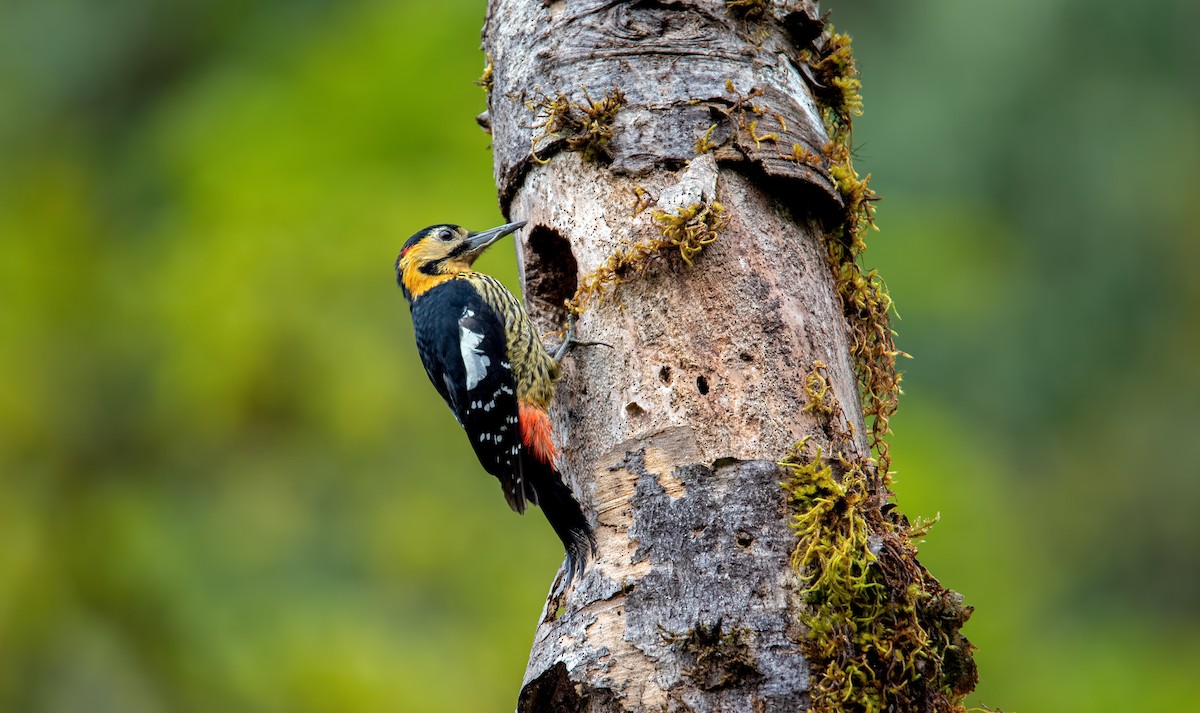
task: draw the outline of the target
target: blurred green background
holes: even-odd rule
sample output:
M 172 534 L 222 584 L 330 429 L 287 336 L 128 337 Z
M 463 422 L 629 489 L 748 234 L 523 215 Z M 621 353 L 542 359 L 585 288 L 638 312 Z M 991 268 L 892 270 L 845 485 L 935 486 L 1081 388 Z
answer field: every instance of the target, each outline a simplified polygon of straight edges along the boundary
M 562 552 L 541 517 L 512 517 L 424 377 L 391 265 L 400 243 L 419 226 L 450 220 L 478 229 L 498 223 L 487 138 L 479 129 L 482 1 L 8 0 L 0 4 L 0 703 L 2 711 L 511 711 L 539 610 Z M 966 632 L 977 645 L 982 681 L 974 700 L 1019 711 L 1167 710 L 1194 698 L 1192 679 L 1200 664 L 1200 487 L 1194 450 L 1200 342 L 1200 234 L 1191 214 L 1200 185 L 1200 13 L 1193 2 L 862 0 L 827 4 L 839 29 L 855 35 L 868 111 L 856 126 L 857 163 L 885 198 L 868 262 L 881 268 L 899 305 L 907 394 L 893 426 L 900 506 L 911 515 L 943 514 L 923 549 L 925 564 L 978 608 Z M 481 266 L 516 284 L 510 246 L 486 255 Z

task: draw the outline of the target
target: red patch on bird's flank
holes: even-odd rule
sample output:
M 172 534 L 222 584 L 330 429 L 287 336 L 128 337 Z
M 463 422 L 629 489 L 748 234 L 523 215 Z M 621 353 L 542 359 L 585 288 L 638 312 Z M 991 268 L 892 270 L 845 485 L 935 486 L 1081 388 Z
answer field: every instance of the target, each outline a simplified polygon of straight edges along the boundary
M 537 407 L 523 403 L 519 403 L 519 420 L 523 444 L 539 461 L 553 465 L 558 455 L 552 436 L 552 428 L 547 412 Z

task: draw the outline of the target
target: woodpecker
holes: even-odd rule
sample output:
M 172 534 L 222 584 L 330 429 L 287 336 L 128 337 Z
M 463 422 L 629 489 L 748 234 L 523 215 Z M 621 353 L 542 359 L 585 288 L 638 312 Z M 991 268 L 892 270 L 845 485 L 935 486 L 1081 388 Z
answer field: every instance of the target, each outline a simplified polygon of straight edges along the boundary
M 496 279 L 472 269 L 473 262 L 495 241 L 521 228 L 525 222 L 513 222 L 476 234 L 451 224 L 434 225 L 416 233 L 405 242 L 395 262 L 396 278 L 410 307 L 418 352 L 429 378 L 465 431 L 483 468 L 498 479 L 509 507 L 522 514 L 528 502 L 539 506 L 566 549 L 565 585 L 584 570 L 596 547 L 593 534 L 578 503 L 557 468 L 557 452 L 547 411 L 561 370 L 559 361 L 571 342 L 570 332 L 555 356 L 548 353 L 520 301 Z

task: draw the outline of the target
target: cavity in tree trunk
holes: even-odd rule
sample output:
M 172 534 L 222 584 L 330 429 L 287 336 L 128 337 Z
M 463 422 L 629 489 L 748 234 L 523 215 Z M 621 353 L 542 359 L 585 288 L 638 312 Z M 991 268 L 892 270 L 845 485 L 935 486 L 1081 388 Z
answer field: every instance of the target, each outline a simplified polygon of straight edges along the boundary
M 957 632 L 971 611 L 916 563 L 912 539 L 920 533 L 889 502 L 886 435 L 898 388 L 886 295 L 878 278 L 858 266 L 874 197 L 850 164 L 850 119 L 859 105 L 849 41 L 826 25 L 812 2 L 706 1 L 490 0 L 484 33 L 489 111 L 501 207 L 510 218 L 531 224 L 518 246 L 526 304 L 543 331 L 556 331 L 576 312 L 579 337 L 612 346 L 575 349 L 567 359 L 552 411 L 565 472 L 596 529 L 600 554 L 583 578 L 545 604 L 519 699 L 520 711 L 634 711 L 955 710 L 976 679 L 968 642 Z

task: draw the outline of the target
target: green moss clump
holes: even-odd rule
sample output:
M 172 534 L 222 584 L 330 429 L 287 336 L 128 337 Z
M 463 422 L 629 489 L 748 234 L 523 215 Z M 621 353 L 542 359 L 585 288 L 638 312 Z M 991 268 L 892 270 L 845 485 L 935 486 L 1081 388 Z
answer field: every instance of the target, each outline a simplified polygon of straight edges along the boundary
M 831 394 L 827 376 L 826 366 L 823 361 L 818 360 L 813 362 L 812 367 L 803 382 L 804 389 L 809 398 L 803 411 L 812 411 L 826 418 L 833 416 L 835 412 L 840 411 L 836 400 Z
M 798 143 L 793 143 L 792 154 L 781 154 L 782 157 L 807 165 L 813 168 L 824 168 L 824 163 L 822 156 L 809 151 L 803 146 Z
M 854 358 L 859 389 L 863 396 L 863 410 L 871 440 L 871 446 L 877 456 L 884 482 L 890 482 L 890 449 L 885 436 L 892 434 L 888 421 L 898 408 L 901 377 L 895 366 L 896 358 L 905 354 L 896 348 L 889 313 L 893 305 L 882 279 L 874 269 L 864 273 L 858 262 L 839 259 L 836 250 L 831 248 L 830 263 L 834 271 L 835 282 L 850 329 L 851 353 Z
M 974 688 L 977 677 L 969 643 L 958 631 L 973 611 L 962 604 L 960 596 L 941 587 L 916 559 L 914 540 L 924 534 L 929 525 L 911 526 L 901 518 L 885 515 L 887 491 L 878 484 L 874 461 L 853 459 L 840 452 L 827 457 L 820 448 L 810 449 L 806 438 L 781 465 L 790 474 L 784 485 L 795 514 L 791 523 L 799 538 L 791 563 L 805 580 L 803 622 L 809 635 L 802 645 L 807 660 L 813 665 L 813 711 L 962 711 L 961 697 Z
M 586 161 L 609 162 L 612 158 L 608 145 L 613 133 L 613 124 L 619 110 L 627 100 L 619 88 L 614 87 L 598 100 L 593 100 L 588 91 L 584 90 L 584 102 L 573 102 L 562 92 L 552 97 L 545 95 L 526 105 L 538 118 L 533 127 L 535 134 L 531 151 L 535 160 L 545 163 L 537 154 L 539 144 L 563 141 L 568 150 L 580 153 Z
M 813 667 L 813 711 L 963 711 L 961 700 L 978 682 L 971 645 L 959 632 L 973 609 L 963 605 L 961 596 L 942 587 L 917 560 L 915 543 L 932 523 L 912 525 L 890 506 L 889 420 L 896 410 L 901 387 L 895 359 L 904 354 L 896 348 L 890 321 L 893 303 L 880 276 L 861 267 L 867 229 L 874 229 L 874 192 L 852 166 L 852 118 L 861 114 L 860 84 L 848 37 L 828 27 L 814 50 L 804 53 L 817 84 L 814 90 L 830 140 L 819 159 L 797 145 L 791 158 L 827 171 L 842 199 L 843 211 L 827 245 L 827 259 L 849 329 L 851 350 L 874 458 L 846 454 L 838 444 L 850 444 L 854 437 L 834 422 L 846 421 L 837 402 L 829 398 L 826 376 L 815 362 L 803 385 L 810 400 L 805 408 L 825 416 L 830 454 L 804 440 L 781 465 L 789 473 L 785 484 L 798 540 L 791 564 L 805 581 L 802 623 L 809 629 L 803 652 Z
M 849 143 L 853 117 L 862 115 L 861 83 L 851 48 L 851 39 L 848 35 L 836 32 L 830 23 L 822 34 L 816 50 L 806 49 L 801 52 L 801 57 L 808 65 L 817 84 L 813 91 L 832 140 L 839 143 Z
M 725 9 L 732 15 L 739 18 L 750 21 L 763 20 L 769 7 L 769 0 L 725 0 Z
M 713 626 L 698 624 L 686 633 L 678 634 L 659 628 L 665 642 L 678 646 L 683 654 L 694 657 L 692 663 L 684 669 L 684 675 L 703 691 L 711 691 L 738 686 L 762 676 L 750 646 L 751 631 L 746 627 L 741 627 L 722 633 L 722 624 L 719 619 Z
M 693 264 L 692 259 L 719 237 L 719 232 L 729 223 L 723 205 L 715 201 L 708 201 L 677 209 L 674 213 L 656 209 L 652 211 L 652 220 L 659 227 L 666 245 L 677 247 L 682 258 L 689 266 Z
M 892 302 L 882 279 L 875 270 L 865 271 L 859 259 L 866 248 L 865 235 L 868 229 L 876 229 L 874 204 L 879 198 L 869 186 L 870 175 L 860 176 L 853 166 L 851 147 L 853 117 L 862 114 L 861 86 L 848 35 L 837 33 L 830 24 L 817 43 L 819 49 L 802 52 L 817 83 L 814 91 L 830 140 L 824 148 L 823 162 L 842 199 L 843 209 L 833 237 L 827 244 L 827 258 L 850 330 L 852 355 L 871 443 L 885 482 L 890 478 L 890 456 L 886 436 L 890 434 L 889 420 L 898 408 L 901 377 L 896 368 L 897 357 L 908 356 L 896 348 L 891 322 Z M 819 162 L 801 147 L 793 147 L 794 159 L 816 166 Z
M 490 53 L 486 55 L 486 64 L 482 74 L 479 79 L 473 83 L 483 88 L 486 93 L 490 94 L 493 88 L 494 82 L 494 64 Z
M 731 80 L 726 80 L 725 88 L 727 93 L 734 97 L 726 115 L 739 132 L 745 132 L 755 144 L 756 149 L 761 149 L 764 142 L 776 144 L 780 141 L 780 134 L 772 131 L 759 132 L 760 118 L 770 116 L 779 126 L 780 131 L 787 133 L 786 119 L 781 114 L 771 111 L 765 105 L 755 104 L 753 100 L 763 95 L 766 91 L 761 87 L 755 87 L 746 95 L 737 90 Z M 697 150 L 702 147 L 698 143 Z
M 711 140 L 713 133 L 719 124 L 712 124 L 698 140 L 695 145 L 695 149 L 698 155 L 710 152 L 716 149 L 719 145 Z
M 582 313 L 594 303 L 599 303 L 606 291 L 614 288 L 633 272 L 643 269 L 649 258 L 669 248 L 677 248 L 684 261 L 690 266 L 694 258 L 708 245 L 715 241 L 729 220 L 723 205 L 716 201 L 705 201 L 670 212 L 652 209 L 652 220 L 659 229 L 660 236 L 620 247 L 611 254 L 603 264 L 581 279 L 575 294 L 566 304 L 568 310 L 577 315 Z M 643 189 L 638 189 L 635 214 L 642 212 L 652 203 L 652 196 Z
M 758 120 L 751 120 L 747 128 L 749 133 L 757 148 L 761 148 L 761 143 L 769 141 L 773 143 L 778 142 L 779 138 L 779 134 L 774 132 L 768 132 L 761 134 L 758 133 Z M 782 125 L 782 119 L 780 121 Z
M 845 207 L 844 217 L 835 237 L 827 242 L 827 259 L 843 309 L 843 314 L 850 328 L 850 350 L 855 364 L 859 390 L 863 397 L 863 410 L 871 438 L 871 446 L 879 461 L 884 478 L 890 478 L 890 455 L 886 437 L 891 433 L 889 422 L 898 407 L 902 378 L 896 367 L 897 358 L 906 355 L 896 347 L 890 318 L 894 306 L 883 280 L 876 270 L 865 270 L 859 260 L 866 247 L 864 232 L 874 227 L 874 193 L 868 186 L 869 176 L 860 179 L 852 165 L 848 146 L 835 143 L 826 148 L 831 162 L 829 172 L 837 186 Z

